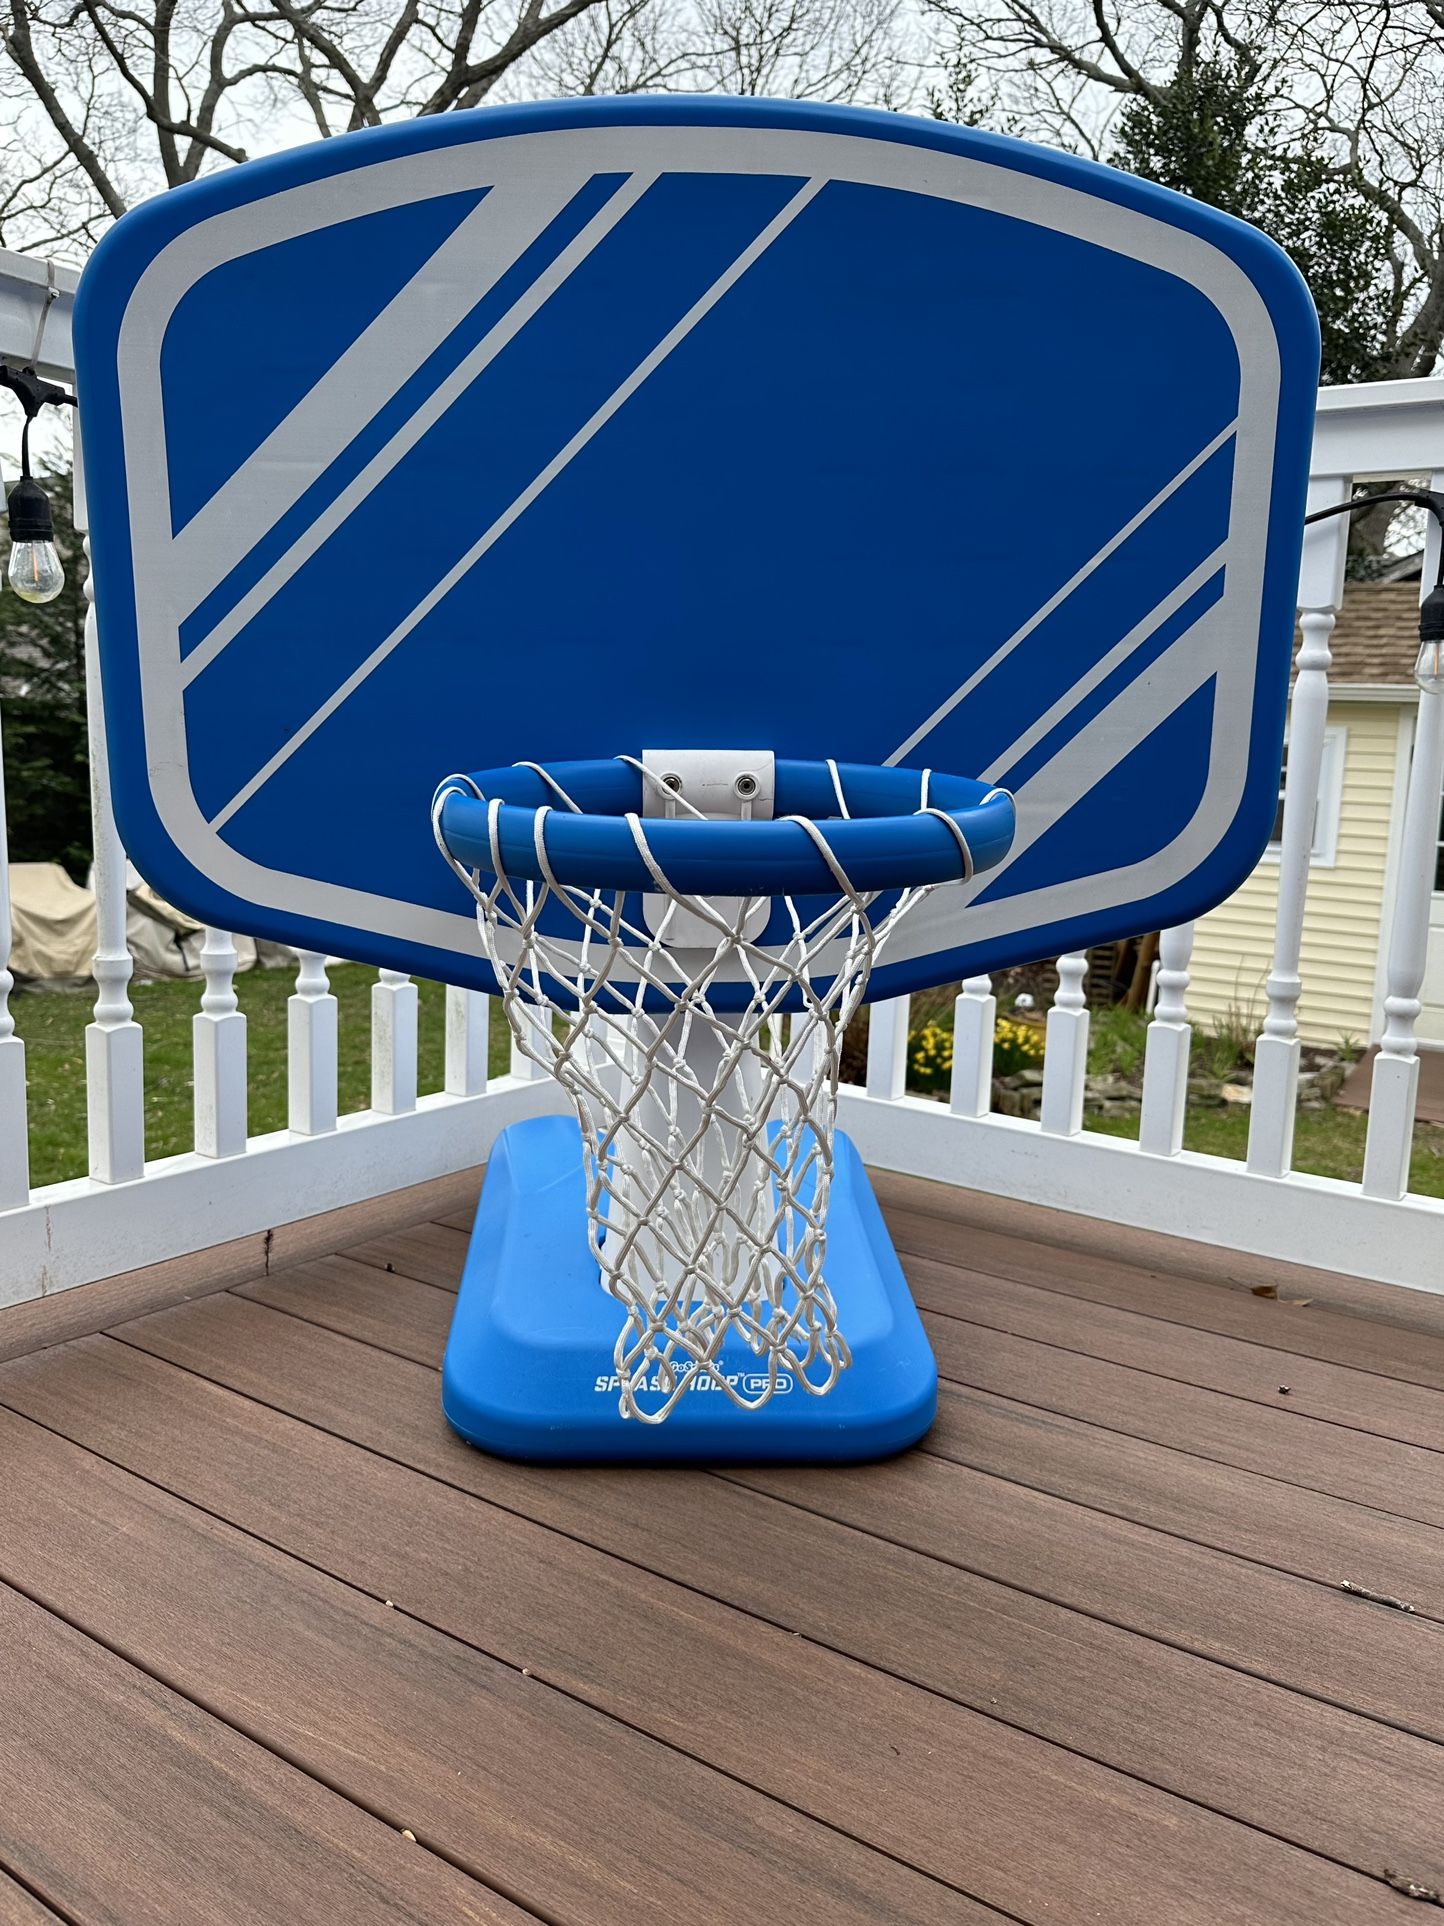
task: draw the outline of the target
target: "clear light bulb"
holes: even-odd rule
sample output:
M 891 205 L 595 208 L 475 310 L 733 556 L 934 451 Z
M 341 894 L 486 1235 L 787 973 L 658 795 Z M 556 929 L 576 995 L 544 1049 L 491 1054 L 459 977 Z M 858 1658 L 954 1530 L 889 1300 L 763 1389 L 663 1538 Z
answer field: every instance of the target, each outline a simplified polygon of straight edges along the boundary
M 1420 606 L 1420 646 L 1414 669 L 1414 680 L 1425 693 L 1444 693 L 1444 581 L 1435 585 Z
M 41 604 L 50 602 L 60 593 L 65 581 L 64 571 L 54 542 L 46 540 L 18 540 L 11 543 L 7 578 L 15 594 L 28 603 Z

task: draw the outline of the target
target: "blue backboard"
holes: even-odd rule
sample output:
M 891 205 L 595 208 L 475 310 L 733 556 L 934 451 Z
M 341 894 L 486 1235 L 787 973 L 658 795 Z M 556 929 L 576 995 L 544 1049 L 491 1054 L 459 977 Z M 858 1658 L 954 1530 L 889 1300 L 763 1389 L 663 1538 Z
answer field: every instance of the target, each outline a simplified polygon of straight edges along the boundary
M 978 132 L 857 110 L 710 99 L 632 99 L 491 109 L 364 132 L 237 168 L 152 201 L 117 223 L 84 273 L 76 308 L 78 383 L 115 804 L 129 854 L 160 891 L 206 922 L 490 989 L 467 895 L 433 850 L 426 804 L 451 770 L 687 745 L 933 767 L 1006 785 L 1018 798 L 1019 834 L 1000 869 L 938 892 L 903 926 L 873 987 L 884 995 L 1189 919 L 1224 897 L 1257 861 L 1274 816 L 1317 361 L 1317 323 L 1296 271 L 1261 235 L 1202 206 L 1098 166 Z

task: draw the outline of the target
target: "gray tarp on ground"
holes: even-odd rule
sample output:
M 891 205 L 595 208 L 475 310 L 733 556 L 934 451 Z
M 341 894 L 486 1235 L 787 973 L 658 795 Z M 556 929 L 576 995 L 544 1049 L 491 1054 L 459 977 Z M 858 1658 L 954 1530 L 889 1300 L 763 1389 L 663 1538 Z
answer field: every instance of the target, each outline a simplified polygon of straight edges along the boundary
M 16 863 L 10 869 L 13 931 L 12 970 L 16 978 L 58 986 L 75 986 L 89 981 L 97 942 L 96 902 L 93 892 L 76 884 L 58 863 Z M 161 898 L 130 867 L 127 880 L 127 941 L 137 978 L 201 977 L 202 926 Z M 259 961 L 268 966 L 292 960 L 292 952 L 273 944 L 258 945 L 246 936 L 235 937 L 238 970 L 249 970 Z
M 13 940 L 10 967 L 16 977 L 70 983 L 88 980 L 97 939 L 95 895 L 75 883 L 59 863 L 13 863 L 9 872 L 12 907 Z

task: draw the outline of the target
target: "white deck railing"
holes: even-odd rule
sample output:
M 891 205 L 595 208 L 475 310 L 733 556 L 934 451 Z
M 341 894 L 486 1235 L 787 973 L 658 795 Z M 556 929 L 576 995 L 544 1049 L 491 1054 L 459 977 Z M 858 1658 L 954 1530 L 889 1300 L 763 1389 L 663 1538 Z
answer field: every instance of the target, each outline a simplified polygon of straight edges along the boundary
M 874 1164 L 1259 1254 L 1444 1290 L 1444 1202 L 1406 1192 L 1419 1066 L 1415 1031 L 1425 960 L 1444 747 L 1444 696 L 1422 695 L 1385 965 L 1387 1026 L 1375 1071 L 1363 1183 L 1335 1182 L 1291 1170 L 1301 1051 L 1296 1016 L 1313 813 L 1328 709 L 1329 641 L 1341 597 L 1347 530 L 1341 518 L 1310 531 L 1300 583 L 1301 641 L 1292 716 L 1273 962 L 1258 1047 L 1247 1164 L 1182 1150 L 1191 1038 L 1187 1007 L 1191 928 L 1162 934 L 1155 1010 L 1147 1035 L 1139 1143 L 1087 1131 L 1083 1110 L 1089 1027 L 1081 956 L 1060 959 L 1060 990 L 1049 1014 L 1040 1121 L 1033 1123 L 991 1113 L 994 1000 L 987 978 L 969 979 L 956 1001 L 952 1098 L 947 1106 L 906 1095 L 907 1000 L 876 1006 L 870 1030 L 866 1088 L 843 1091 L 840 1120 Z M 301 955 L 288 1013 L 288 1129 L 248 1136 L 246 1022 L 234 996 L 235 948 L 226 932 L 207 931 L 194 1027 L 195 1149 L 148 1163 L 144 1154 L 144 1034 L 130 1003 L 124 857 L 109 806 L 92 611 L 87 626 L 97 907 L 96 996 L 85 1054 L 91 1174 L 32 1190 L 28 1178 L 25 1055 L 8 1008 L 11 929 L 0 765 L 0 1306 L 204 1248 L 480 1163 L 499 1129 L 519 1116 L 562 1107 L 556 1086 L 514 1053 L 511 1073 L 487 1086 L 487 999 L 447 991 L 444 1091 L 417 1097 L 417 987 L 406 977 L 382 970 L 372 992 L 370 1109 L 337 1117 L 337 1009 L 322 957 Z M 1312 489 L 1314 505 L 1345 498 L 1355 477 L 1429 475 L 1444 488 L 1444 383 L 1417 381 L 1326 391 L 1321 398 Z M 0 353 L 29 360 L 46 313 L 41 363 L 52 378 L 69 379 L 69 309 L 74 277 L 0 254 Z

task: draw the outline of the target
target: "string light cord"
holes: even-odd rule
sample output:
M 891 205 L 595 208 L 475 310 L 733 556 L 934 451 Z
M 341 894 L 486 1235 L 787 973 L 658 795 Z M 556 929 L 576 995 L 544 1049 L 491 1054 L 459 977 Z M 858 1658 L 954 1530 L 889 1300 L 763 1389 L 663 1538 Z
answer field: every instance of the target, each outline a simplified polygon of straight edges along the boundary
M 1433 517 L 1440 536 L 1438 559 L 1434 584 L 1420 605 L 1419 628 L 1420 646 L 1413 677 L 1423 691 L 1435 693 L 1444 692 L 1444 492 L 1418 489 L 1400 489 L 1359 497 L 1313 511 L 1305 517 L 1305 527 L 1340 514 L 1354 514 L 1379 505 L 1393 503 L 1421 506 Z

